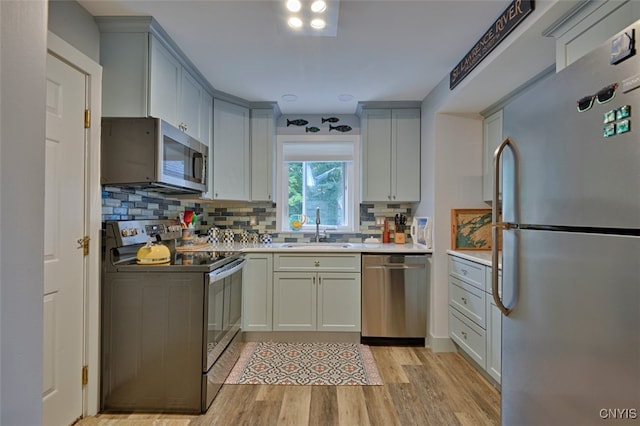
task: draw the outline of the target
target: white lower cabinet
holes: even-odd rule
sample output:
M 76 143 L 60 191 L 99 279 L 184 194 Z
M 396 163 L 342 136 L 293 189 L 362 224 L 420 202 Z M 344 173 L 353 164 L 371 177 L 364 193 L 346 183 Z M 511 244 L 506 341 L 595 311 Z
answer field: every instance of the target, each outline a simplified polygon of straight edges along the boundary
M 246 257 L 248 262 L 243 269 L 243 302 L 242 329 L 245 331 L 272 331 L 273 279 L 273 253 L 249 253 Z
M 361 328 L 361 277 L 360 254 L 304 253 L 275 253 L 274 258 L 273 331 L 338 331 L 359 332 Z
M 449 260 L 449 334 L 460 350 L 462 350 L 493 378 L 497 383 L 501 383 L 501 313 L 494 302 L 491 290 L 491 278 L 492 268 L 469 260 L 450 255 Z M 498 277 L 501 291 L 501 270 Z

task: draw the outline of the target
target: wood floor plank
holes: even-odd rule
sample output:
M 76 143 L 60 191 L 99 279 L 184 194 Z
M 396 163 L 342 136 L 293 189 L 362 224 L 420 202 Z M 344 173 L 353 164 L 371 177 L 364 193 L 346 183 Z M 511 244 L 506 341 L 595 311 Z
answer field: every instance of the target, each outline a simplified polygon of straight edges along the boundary
M 376 362 L 381 377 L 384 383 L 409 383 L 409 380 L 400 366 L 396 361 L 393 355 L 393 348 L 389 347 L 383 347 L 380 346 L 376 347 L 371 347 L 372 353 Z
M 286 386 L 277 424 L 280 426 L 297 426 L 309 424 L 309 417 L 311 397 L 311 386 Z
M 399 365 L 421 365 L 422 362 L 419 357 L 415 355 L 412 349 L 408 347 L 391 347 L 391 352 L 393 357 Z
M 347 426 L 351 425 L 368 426 L 370 425 L 365 398 L 362 390 L 362 386 L 338 386 L 337 391 L 339 425 Z
M 397 412 L 402 425 L 429 425 L 428 419 L 419 395 L 416 392 L 412 383 L 391 383 L 387 385 L 389 392 Z
M 256 399 L 259 401 L 268 401 L 279 402 L 281 403 L 284 398 L 284 393 L 287 386 L 279 386 L 259 385 L 255 385 L 259 387 L 258 393 Z
M 386 386 L 365 386 L 363 390 L 370 422 L 372 426 L 401 426 L 401 424 L 396 409 Z
M 339 425 L 338 398 L 337 386 L 313 386 L 311 392 L 311 403 L 309 417 L 309 425 Z

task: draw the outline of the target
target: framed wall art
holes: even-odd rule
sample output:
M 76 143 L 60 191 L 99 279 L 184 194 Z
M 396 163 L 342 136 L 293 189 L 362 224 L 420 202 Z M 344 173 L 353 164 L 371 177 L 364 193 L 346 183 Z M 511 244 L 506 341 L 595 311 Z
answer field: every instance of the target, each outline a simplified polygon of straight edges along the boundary
M 492 213 L 491 209 L 452 209 L 451 214 L 451 225 L 452 229 L 451 236 L 451 247 L 455 250 L 491 250 L 492 244 L 491 226 L 492 222 Z

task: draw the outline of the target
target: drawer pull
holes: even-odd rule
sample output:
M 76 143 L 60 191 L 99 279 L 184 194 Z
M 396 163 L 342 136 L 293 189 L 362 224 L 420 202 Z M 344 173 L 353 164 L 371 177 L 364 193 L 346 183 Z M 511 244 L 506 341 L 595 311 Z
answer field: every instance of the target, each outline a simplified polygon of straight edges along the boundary
M 461 297 L 461 299 L 465 305 L 466 305 L 468 301 L 466 297 Z
M 465 269 L 461 269 L 461 272 L 465 277 L 468 273 L 469 272 Z
M 467 338 L 467 333 L 465 331 L 461 331 L 461 333 L 464 339 L 466 340 Z
M 320 263 L 317 259 L 315 262 L 314 260 L 314 265 L 317 267 L 321 266 L 320 265 Z

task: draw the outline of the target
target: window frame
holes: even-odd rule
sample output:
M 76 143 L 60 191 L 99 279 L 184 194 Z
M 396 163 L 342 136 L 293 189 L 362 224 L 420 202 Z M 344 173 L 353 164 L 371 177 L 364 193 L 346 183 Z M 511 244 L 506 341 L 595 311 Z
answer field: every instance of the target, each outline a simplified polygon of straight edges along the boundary
M 285 218 L 283 213 L 288 203 L 288 179 L 282 178 L 289 174 L 283 158 L 283 149 L 286 143 L 350 143 L 353 147 L 352 174 L 352 181 L 348 186 L 348 201 L 345 201 L 345 205 L 349 205 L 350 210 L 346 217 L 350 223 L 346 226 L 337 227 L 320 223 L 320 229 L 343 233 L 358 233 L 360 225 L 359 220 L 361 172 L 360 163 L 360 135 L 278 135 L 276 151 L 276 186 L 277 190 L 276 205 L 276 233 L 304 233 L 315 232 L 315 217 L 307 218 L 307 222 L 300 231 L 294 231 L 289 228 L 288 221 L 284 222 Z M 312 158 L 306 161 L 319 161 Z

